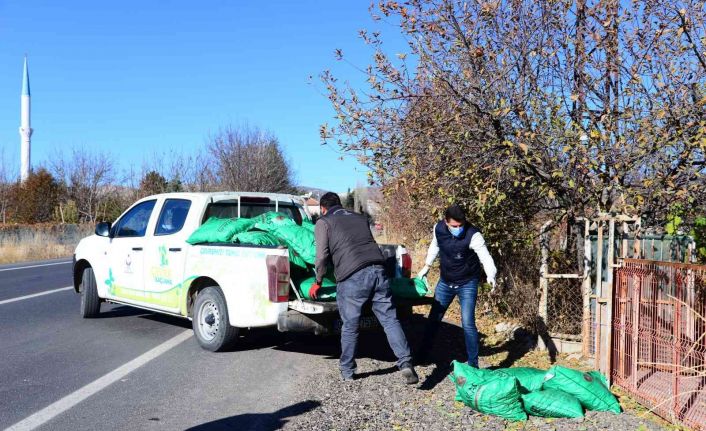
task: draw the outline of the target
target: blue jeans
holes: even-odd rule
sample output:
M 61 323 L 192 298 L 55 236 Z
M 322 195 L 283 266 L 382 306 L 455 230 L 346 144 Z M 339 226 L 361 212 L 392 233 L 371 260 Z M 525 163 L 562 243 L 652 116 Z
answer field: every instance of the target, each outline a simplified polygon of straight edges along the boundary
M 434 338 L 445 313 L 456 295 L 459 297 L 461 309 L 462 323 L 468 359 L 468 364 L 474 367 L 478 368 L 479 340 L 475 319 L 475 309 L 477 297 L 478 279 L 474 279 L 462 285 L 456 285 L 448 283 L 441 279 L 436 286 L 433 305 L 429 314 L 424 336 L 421 346 L 421 353 L 425 354 L 429 352 L 432 346 Z
M 397 365 L 401 368 L 411 365 L 411 352 L 404 333 L 396 315 L 396 311 L 391 298 L 390 284 L 382 266 L 378 265 L 373 265 L 361 269 L 337 285 L 337 299 L 338 310 L 343 324 L 341 330 L 341 346 L 340 369 L 343 377 L 349 377 L 353 375 L 357 367 L 355 359 L 361 312 L 363 306 L 368 300 L 372 300 L 372 310 L 385 332 L 389 344 L 398 360 Z

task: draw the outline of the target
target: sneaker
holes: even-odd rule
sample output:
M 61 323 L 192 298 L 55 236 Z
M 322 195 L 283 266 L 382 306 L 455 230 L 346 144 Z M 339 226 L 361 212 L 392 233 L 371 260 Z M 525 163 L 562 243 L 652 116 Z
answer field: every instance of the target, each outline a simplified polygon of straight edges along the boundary
M 409 384 L 416 384 L 419 382 L 419 378 L 417 374 L 412 366 L 407 366 L 401 369 L 402 376 L 404 377 L 406 383 Z

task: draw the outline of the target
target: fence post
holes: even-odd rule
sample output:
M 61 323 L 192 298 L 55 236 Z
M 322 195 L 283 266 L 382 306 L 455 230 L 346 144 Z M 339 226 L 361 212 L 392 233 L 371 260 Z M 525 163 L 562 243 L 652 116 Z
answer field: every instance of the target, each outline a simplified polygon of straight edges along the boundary
M 682 299 L 681 290 L 681 283 L 677 274 L 679 269 L 674 267 L 670 267 L 670 280 L 674 285 L 674 297 L 673 301 L 674 305 L 674 325 L 673 329 L 674 333 L 673 370 L 673 389 L 672 393 L 673 397 L 673 414 L 676 419 L 679 419 L 679 376 L 681 364 L 680 349 L 681 351 L 681 305 L 678 301 Z
M 613 314 L 614 292 L 615 247 L 614 243 L 615 239 L 614 230 L 615 232 L 615 219 L 611 217 L 609 223 L 609 231 L 608 236 L 609 240 L 608 249 L 606 283 L 607 281 L 606 308 L 606 321 L 605 348 L 606 352 L 605 357 L 605 365 L 602 371 L 606 377 L 609 387 L 612 383 L 612 377 L 611 368 L 612 362 Z
M 637 388 L 638 363 L 639 359 L 639 340 L 640 318 L 642 288 L 644 281 L 644 273 L 640 271 L 640 275 L 636 277 L 632 284 L 632 349 L 631 376 L 631 388 Z
M 588 219 L 585 219 L 584 234 L 584 264 L 583 289 L 583 344 L 582 348 L 584 357 L 590 357 L 590 327 L 591 323 L 590 302 L 592 291 L 591 287 L 590 266 L 592 255 L 591 249 L 590 228 L 590 223 Z
M 548 279 L 546 276 L 548 272 L 549 242 L 548 232 L 552 222 L 548 220 L 542 227 L 540 233 L 541 264 L 540 269 L 540 296 L 538 313 L 548 331 L 549 326 L 547 305 L 548 299 Z M 547 348 L 542 337 L 538 337 L 538 350 L 546 350 Z
M 594 337 L 594 365 L 596 369 L 600 370 L 601 344 L 601 323 L 602 315 L 601 311 L 602 287 L 602 274 L 603 252 L 603 223 L 599 219 L 598 223 L 597 242 L 596 273 L 596 290 L 595 294 L 596 302 L 595 308 L 594 327 L 595 332 Z

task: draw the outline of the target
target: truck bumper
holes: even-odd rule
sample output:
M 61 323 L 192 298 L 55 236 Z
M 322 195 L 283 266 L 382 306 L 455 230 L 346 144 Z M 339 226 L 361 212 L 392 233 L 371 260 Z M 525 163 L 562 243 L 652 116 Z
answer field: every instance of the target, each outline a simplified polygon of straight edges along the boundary
M 334 320 L 338 317 L 337 313 L 332 313 L 308 315 L 295 310 L 288 310 L 278 315 L 277 328 L 279 332 L 300 332 L 313 333 L 317 335 L 326 335 L 334 333 Z

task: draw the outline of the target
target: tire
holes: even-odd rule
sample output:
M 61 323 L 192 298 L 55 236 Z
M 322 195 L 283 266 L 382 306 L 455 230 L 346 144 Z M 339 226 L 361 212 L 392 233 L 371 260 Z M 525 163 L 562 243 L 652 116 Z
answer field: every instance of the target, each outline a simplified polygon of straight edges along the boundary
M 225 299 L 219 287 L 207 287 L 198 293 L 194 305 L 193 312 L 192 325 L 195 336 L 199 344 L 203 349 L 215 352 L 222 351 L 233 345 L 238 337 L 239 329 L 230 325 L 229 320 L 228 312 Z
M 100 310 L 101 301 L 98 295 L 95 277 L 93 270 L 90 267 L 83 270 L 80 287 L 81 301 L 80 311 L 83 318 L 91 318 L 95 317 L 99 314 Z

